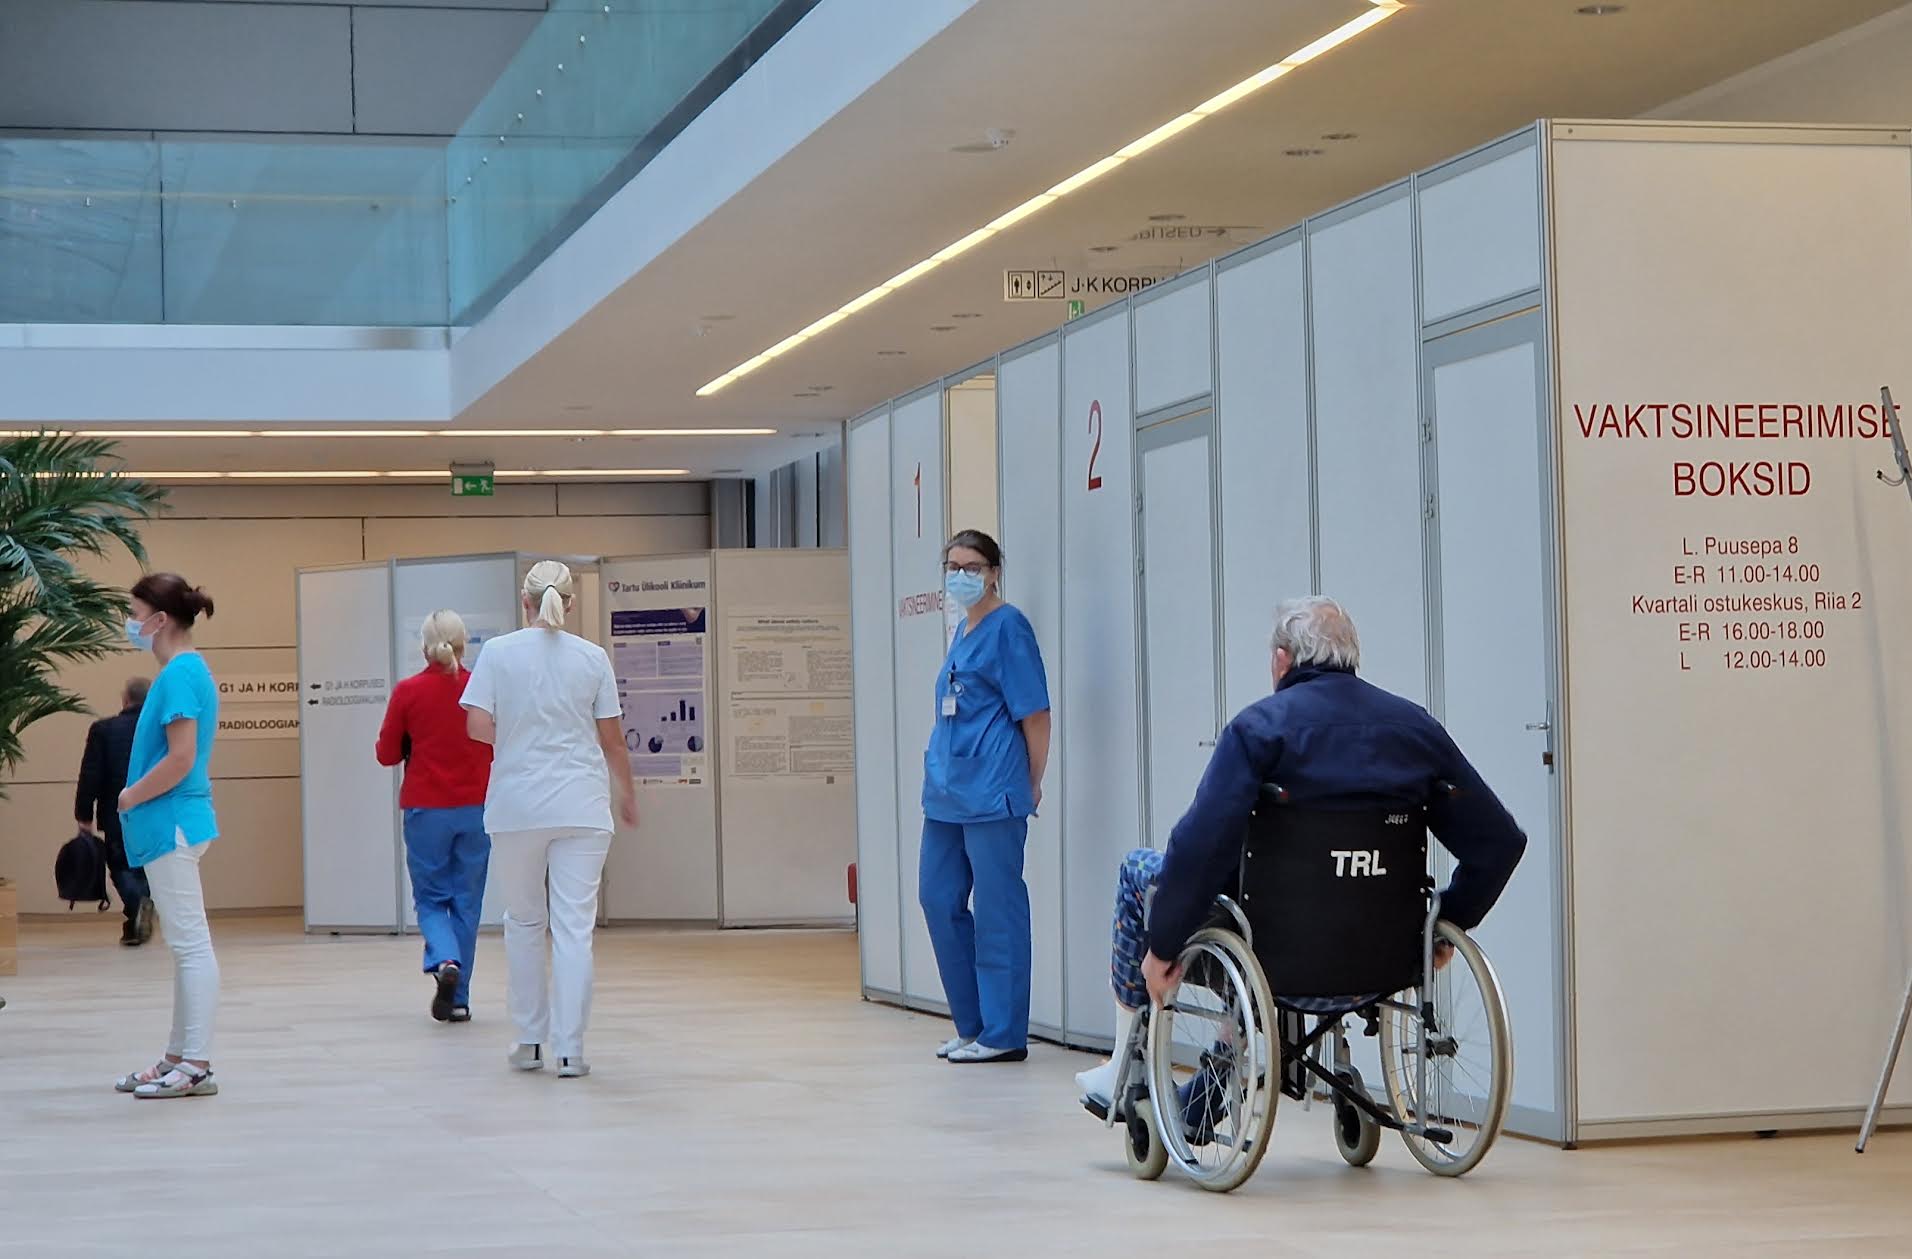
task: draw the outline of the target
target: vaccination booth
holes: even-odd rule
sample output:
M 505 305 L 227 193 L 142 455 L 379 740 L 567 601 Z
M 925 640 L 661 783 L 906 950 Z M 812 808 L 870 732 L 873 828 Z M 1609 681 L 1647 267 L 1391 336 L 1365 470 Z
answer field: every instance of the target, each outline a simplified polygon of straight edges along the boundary
M 1280 599 L 1317 590 L 1344 602 L 1362 634 L 1364 676 L 1434 711 L 1520 822 L 1530 846 L 1502 900 L 1476 934 L 1501 976 L 1517 1045 L 1510 1130 L 1555 1142 L 1858 1124 L 1906 975 L 1912 859 L 1899 829 L 1908 801 L 1912 508 L 1873 473 L 1893 465 L 1879 389 L 1912 392 L 1912 141 L 1897 129 L 1549 122 L 1454 158 L 876 409 L 848 428 L 863 984 L 868 997 L 936 1011 L 942 996 L 916 892 L 922 752 L 935 716 L 930 689 L 947 640 L 937 561 L 949 531 L 993 522 L 1005 550 L 1005 593 L 1034 623 L 1049 669 L 1056 733 L 1043 813 L 1031 825 L 1026 869 L 1035 921 L 1033 1025 L 1058 1042 L 1106 1048 L 1114 1025 L 1107 977 L 1111 894 L 1124 850 L 1165 844 L 1229 716 L 1270 692 L 1270 614 Z M 1912 1084 L 1901 1078 L 1886 1117 L 1912 1117 Z
M 565 558 L 578 582 L 567 629 L 607 648 L 617 680 L 627 749 L 638 788 L 640 826 L 619 834 L 607 861 L 599 914 L 607 922 L 697 923 L 731 926 L 848 924 L 852 919 L 844 875 L 855 854 L 847 561 L 843 551 L 721 550 L 672 556 Z M 540 555 L 506 554 L 414 559 L 300 570 L 297 579 L 305 921 L 308 930 L 387 932 L 415 929 L 398 806 L 399 771 L 377 766 L 372 750 L 395 682 L 423 668 L 418 636 L 426 615 L 442 607 L 458 611 L 472 634 L 465 664 L 474 666 L 487 640 L 520 628 L 520 583 Z M 497 926 L 504 908 L 488 885 L 482 922 Z

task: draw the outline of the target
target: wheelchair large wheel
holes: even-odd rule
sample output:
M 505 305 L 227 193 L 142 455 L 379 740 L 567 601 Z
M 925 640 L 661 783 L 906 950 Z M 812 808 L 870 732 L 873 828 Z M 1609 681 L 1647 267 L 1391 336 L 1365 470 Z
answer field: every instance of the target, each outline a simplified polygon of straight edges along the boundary
M 1423 1027 L 1422 991 L 1408 989 L 1380 1007 L 1380 1049 L 1388 1097 L 1402 1123 L 1444 1129 L 1450 1138 L 1442 1142 L 1407 1130 L 1402 1135 L 1412 1155 L 1431 1173 L 1450 1177 L 1463 1175 L 1479 1163 L 1500 1133 L 1510 1095 L 1514 1066 L 1510 1025 L 1499 982 L 1482 951 L 1464 932 L 1445 921 L 1436 923 L 1436 939 L 1453 946 L 1454 959 L 1433 976 L 1426 995 L 1431 1004 L 1431 1017 Z M 1420 1095 L 1420 1066 L 1425 1047 L 1425 1099 Z
M 1167 1007 L 1151 1012 L 1148 1063 L 1155 1134 L 1179 1169 L 1207 1190 L 1230 1191 L 1251 1177 L 1266 1151 L 1276 1109 L 1281 1049 L 1269 983 L 1248 947 L 1234 932 L 1211 928 L 1196 933 L 1181 953 L 1182 981 Z

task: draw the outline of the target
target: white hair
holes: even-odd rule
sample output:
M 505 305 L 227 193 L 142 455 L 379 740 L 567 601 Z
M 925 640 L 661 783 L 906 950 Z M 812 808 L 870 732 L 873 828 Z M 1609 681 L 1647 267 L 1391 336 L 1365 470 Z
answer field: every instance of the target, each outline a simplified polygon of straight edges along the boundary
M 1284 602 L 1277 608 L 1270 649 L 1286 649 L 1297 666 L 1313 665 L 1346 670 L 1358 669 L 1360 658 L 1359 638 L 1351 618 L 1335 600 L 1322 596 L 1309 596 Z
M 468 643 L 467 629 L 458 613 L 451 610 L 439 610 L 430 614 L 423 623 L 420 636 L 423 653 L 432 664 L 447 671 L 455 671 Z
M 560 630 L 564 627 L 566 608 L 573 594 L 574 584 L 571 570 L 564 563 L 554 560 L 543 560 L 533 565 L 523 583 L 522 592 L 525 599 L 537 605 L 531 619 L 533 624 L 551 630 Z

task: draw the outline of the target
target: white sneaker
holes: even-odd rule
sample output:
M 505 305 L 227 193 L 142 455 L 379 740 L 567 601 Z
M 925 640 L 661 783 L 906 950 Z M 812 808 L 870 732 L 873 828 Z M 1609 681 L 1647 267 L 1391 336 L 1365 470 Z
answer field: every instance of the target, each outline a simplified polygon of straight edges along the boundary
M 578 1078 L 590 1075 L 590 1064 L 581 1058 L 558 1058 L 557 1074 L 558 1078 Z
M 1110 1102 L 1116 1076 L 1116 1064 L 1111 1060 L 1097 1067 L 1075 1074 L 1075 1080 L 1082 1097 L 1099 1101 L 1105 1105 Z
M 541 1046 L 536 1044 L 517 1044 L 510 1052 L 508 1058 L 509 1066 L 522 1071 L 533 1071 L 542 1069 L 545 1064 L 541 1055 Z
M 936 1056 L 940 1059 L 947 1059 L 955 1051 L 974 1043 L 974 1039 L 958 1036 L 952 1038 L 945 1042 L 937 1049 Z

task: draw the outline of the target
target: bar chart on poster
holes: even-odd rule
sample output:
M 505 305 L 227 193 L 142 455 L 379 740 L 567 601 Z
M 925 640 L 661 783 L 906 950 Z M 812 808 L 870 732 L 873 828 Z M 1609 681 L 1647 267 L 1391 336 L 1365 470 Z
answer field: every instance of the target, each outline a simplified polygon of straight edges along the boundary
M 709 779 L 708 676 L 709 560 L 703 556 L 677 560 L 660 559 L 647 562 L 642 573 L 611 578 L 606 583 L 610 653 L 622 707 L 624 738 L 634 776 L 642 786 L 671 787 L 700 785 Z

